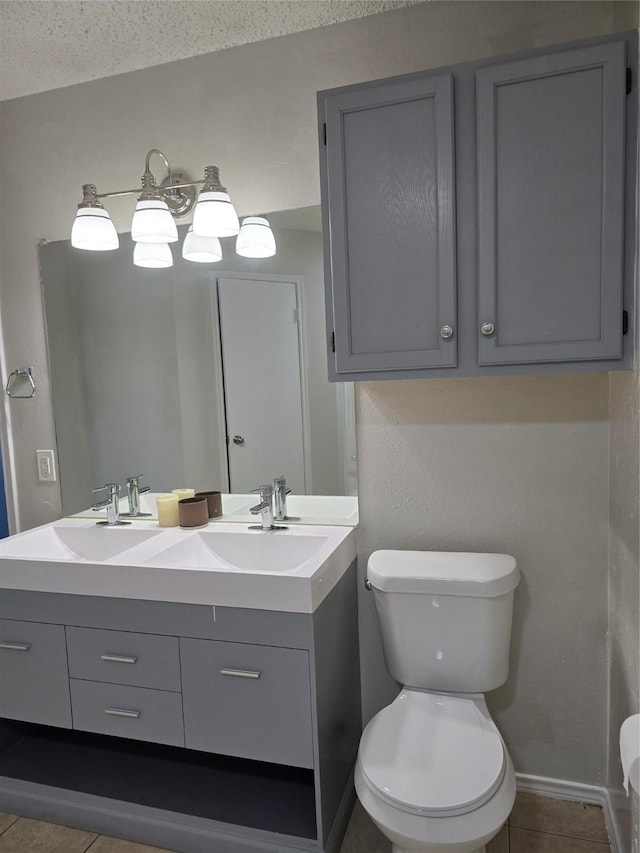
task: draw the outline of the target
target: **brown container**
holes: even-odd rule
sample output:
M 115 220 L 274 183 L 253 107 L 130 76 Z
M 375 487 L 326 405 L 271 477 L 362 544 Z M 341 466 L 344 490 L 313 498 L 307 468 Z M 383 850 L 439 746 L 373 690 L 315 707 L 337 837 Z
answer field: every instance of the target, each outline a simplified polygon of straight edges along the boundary
M 193 497 L 179 500 L 178 507 L 180 527 L 191 528 L 205 526 L 209 521 L 207 501 L 205 497 Z
M 197 498 L 206 498 L 208 509 L 208 518 L 218 518 L 222 517 L 222 495 L 220 491 L 204 491 L 202 492 L 197 492 L 195 496 Z

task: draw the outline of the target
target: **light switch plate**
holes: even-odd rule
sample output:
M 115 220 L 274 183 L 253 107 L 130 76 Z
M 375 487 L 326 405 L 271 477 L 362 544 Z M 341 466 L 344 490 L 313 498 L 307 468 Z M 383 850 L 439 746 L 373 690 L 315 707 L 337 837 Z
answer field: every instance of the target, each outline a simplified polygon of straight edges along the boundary
M 36 453 L 38 476 L 39 481 L 44 482 L 55 482 L 57 478 L 56 474 L 54 450 L 37 450 Z

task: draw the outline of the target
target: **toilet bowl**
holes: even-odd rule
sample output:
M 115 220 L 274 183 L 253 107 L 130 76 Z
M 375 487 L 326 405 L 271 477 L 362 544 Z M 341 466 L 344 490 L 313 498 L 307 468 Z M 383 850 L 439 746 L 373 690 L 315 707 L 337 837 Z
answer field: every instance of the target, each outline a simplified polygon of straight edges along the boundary
M 431 552 L 381 551 L 370 555 L 367 587 L 373 591 L 388 672 L 404 686 L 394 701 L 372 718 L 362 735 L 355 771 L 356 792 L 365 811 L 393 845 L 393 853 L 478 853 L 501 830 L 513 806 L 516 786 L 513 766 L 502 738 L 488 711 L 483 693 L 502 684 L 507 677 L 513 596 L 519 577 L 514 558 L 506 555 Z
M 373 821 L 394 846 L 394 853 L 425 851 L 432 853 L 476 853 L 498 833 L 512 809 L 515 796 L 515 777 L 512 764 L 501 737 L 487 710 L 483 696 L 443 694 L 404 689 L 394 701 L 371 720 L 362 736 L 355 772 L 356 792 L 361 803 Z

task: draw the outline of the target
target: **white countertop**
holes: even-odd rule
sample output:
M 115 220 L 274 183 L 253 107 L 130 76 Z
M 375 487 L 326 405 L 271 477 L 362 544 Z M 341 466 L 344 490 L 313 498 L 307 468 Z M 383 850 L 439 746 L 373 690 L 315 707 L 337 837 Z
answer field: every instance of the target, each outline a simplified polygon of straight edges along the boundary
M 351 527 L 305 525 L 299 524 L 278 532 L 249 531 L 247 526 L 217 520 L 197 529 L 160 528 L 156 520 L 139 521 L 125 527 L 98 527 L 94 519 L 68 518 L 0 540 L 0 588 L 187 603 L 309 613 L 316 609 L 356 557 L 355 530 Z

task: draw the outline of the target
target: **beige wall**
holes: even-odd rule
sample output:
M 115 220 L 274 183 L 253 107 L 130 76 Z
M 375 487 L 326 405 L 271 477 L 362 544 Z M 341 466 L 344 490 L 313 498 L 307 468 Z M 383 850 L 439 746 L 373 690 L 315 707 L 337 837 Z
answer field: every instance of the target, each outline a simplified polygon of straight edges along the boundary
M 60 239 L 68 235 L 81 184 L 92 180 L 102 191 L 138 185 L 146 149 L 161 147 L 175 165 L 197 177 L 204 164 L 217 163 L 240 213 L 300 207 L 319 203 L 315 95 L 319 89 L 613 31 L 624 16 L 619 5 L 596 2 L 432 3 L 9 102 L 2 105 L 0 303 L 8 369 L 33 364 L 40 394 L 33 402 L 11 404 L 20 516 L 23 528 L 52 519 L 60 512 L 58 491 L 36 483 L 35 449 L 54 444 L 35 244 L 39 238 Z M 513 551 L 522 565 L 523 579 L 517 598 L 512 676 L 507 686 L 490 697 L 519 771 L 597 784 L 604 783 L 606 730 L 608 388 L 605 374 L 568 377 L 367 383 L 357 389 L 357 408 L 362 526 L 359 538 L 361 564 L 374 547 L 465 547 Z M 363 707 L 369 715 L 394 692 L 384 672 L 369 600 L 362 596 Z M 109 205 L 118 228 L 126 230 L 131 212 L 128 200 Z
M 506 552 L 516 556 L 523 578 L 516 594 L 511 671 L 508 684 L 488 697 L 519 772 L 602 785 L 605 770 L 607 586 L 607 375 L 595 375 L 367 383 L 357 386 L 357 400 L 362 522 L 359 543 L 363 559 L 375 548 L 402 547 Z M 393 694 L 393 687 L 384 671 L 370 598 L 362 591 L 361 606 L 366 717 Z
M 607 784 L 611 791 L 612 805 L 615 810 L 622 851 L 638 851 L 640 838 L 638 796 L 626 797 L 622 787 L 618 742 L 620 726 L 624 719 L 640 709 L 640 629 L 639 454 L 639 373 L 625 373 L 610 378 L 610 529 L 609 552 L 609 620 L 608 650 L 609 662 L 609 755 Z

